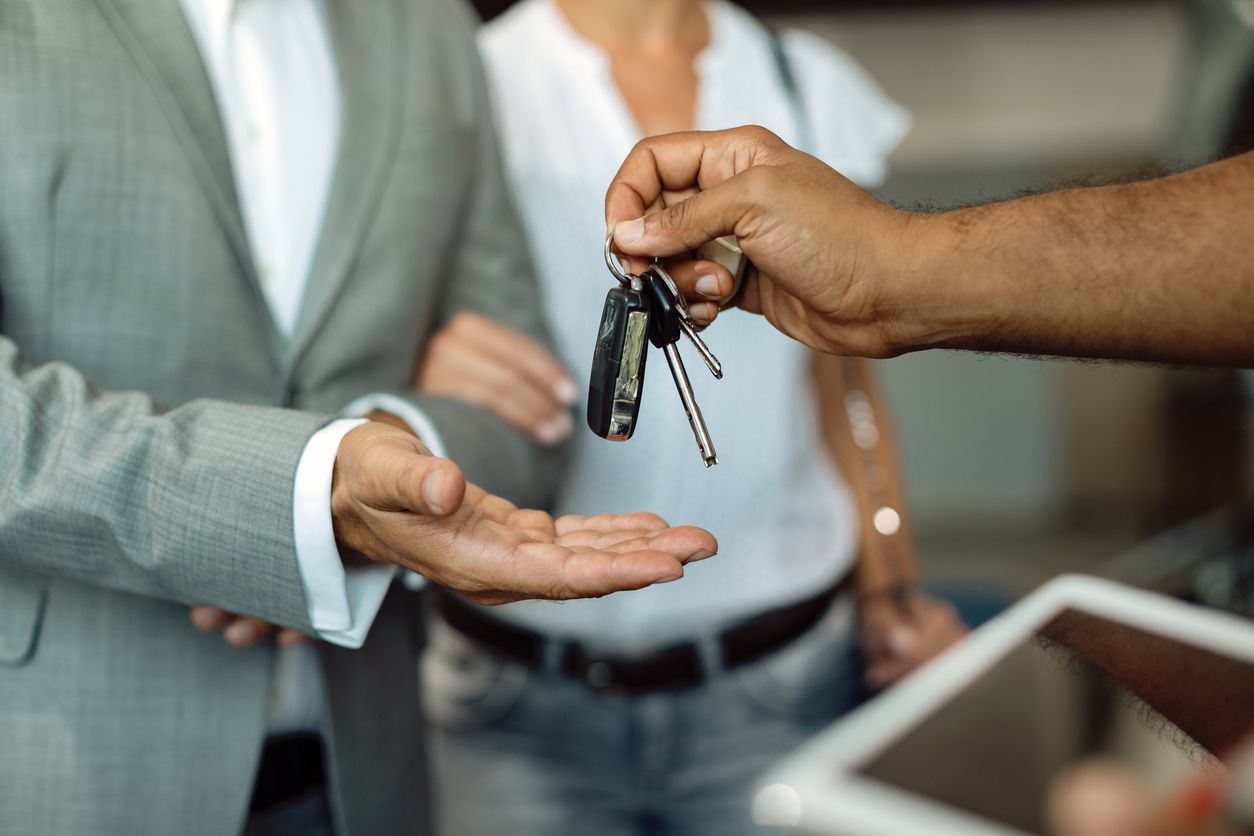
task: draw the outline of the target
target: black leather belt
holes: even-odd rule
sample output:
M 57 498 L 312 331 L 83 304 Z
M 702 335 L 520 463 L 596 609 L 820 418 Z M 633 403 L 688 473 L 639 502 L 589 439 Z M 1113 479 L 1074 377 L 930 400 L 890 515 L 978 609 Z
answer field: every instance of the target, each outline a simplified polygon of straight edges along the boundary
M 702 684 L 706 675 L 697 646 L 691 642 L 675 644 L 642 656 L 624 658 L 591 654 L 578 642 L 563 642 L 560 652 L 560 670 L 567 675 L 580 680 L 595 690 L 629 693 L 682 689 Z M 839 584 L 803 601 L 749 618 L 722 632 L 718 638 L 723 668 L 730 669 L 755 661 L 781 648 L 813 627 L 829 609 L 835 597 L 845 590 L 850 581 L 847 575 Z M 503 622 L 466 603 L 445 590 L 434 589 L 432 593 L 436 610 L 448 625 L 493 653 L 537 669 L 543 664 L 547 640 L 538 633 Z
M 250 812 L 261 813 L 306 797 L 325 788 L 324 747 L 320 736 L 311 732 L 271 736 L 265 741 L 250 803 Z

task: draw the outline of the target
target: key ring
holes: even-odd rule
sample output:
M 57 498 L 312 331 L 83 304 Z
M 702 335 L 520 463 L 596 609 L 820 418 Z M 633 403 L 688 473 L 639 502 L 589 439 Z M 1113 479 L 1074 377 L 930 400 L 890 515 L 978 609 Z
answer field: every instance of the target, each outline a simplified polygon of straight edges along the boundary
M 612 245 L 615 231 L 611 227 L 607 232 L 604 247 L 604 257 L 606 265 L 610 272 L 623 286 L 628 287 L 634 286 L 633 277 L 624 270 L 620 261 L 612 251 Z

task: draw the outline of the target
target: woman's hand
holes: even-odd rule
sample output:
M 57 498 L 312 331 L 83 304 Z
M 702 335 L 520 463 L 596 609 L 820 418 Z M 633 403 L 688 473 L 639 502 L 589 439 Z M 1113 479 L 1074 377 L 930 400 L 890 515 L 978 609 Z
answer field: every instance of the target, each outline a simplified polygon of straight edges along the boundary
M 546 445 L 555 445 L 570 436 L 574 425 L 568 408 L 577 400 L 578 390 L 566 371 L 550 352 L 529 336 L 473 312 L 462 312 L 455 315 L 428 343 L 414 385 L 421 392 L 469 402 L 491 411 L 508 424 Z
M 866 677 L 869 685 L 877 691 L 893 684 L 961 639 L 969 632 L 952 605 L 933 599 L 918 591 L 910 591 L 903 597 L 885 594 L 864 597 L 860 605 L 860 641 L 866 662 Z
M 311 641 L 310 637 L 290 628 L 284 628 L 255 618 L 237 615 L 216 607 L 196 606 L 190 609 L 189 617 L 193 625 L 203 632 L 221 632 L 226 643 L 233 647 L 242 648 L 251 647 L 273 635 L 280 646 L 292 646 Z

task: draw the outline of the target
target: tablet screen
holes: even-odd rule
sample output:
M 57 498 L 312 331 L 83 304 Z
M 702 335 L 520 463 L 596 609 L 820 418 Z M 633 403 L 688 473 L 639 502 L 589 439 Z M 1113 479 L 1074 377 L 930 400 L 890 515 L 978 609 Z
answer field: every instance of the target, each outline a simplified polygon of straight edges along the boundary
M 1083 770 L 1128 768 L 1127 781 L 1166 787 L 1212 755 L 1163 715 L 1168 713 L 1185 723 L 1168 697 L 1185 682 L 1161 682 L 1161 677 L 1187 678 L 1190 671 L 1218 671 L 1237 685 L 1236 693 L 1254 694 L 1254 666 L 1071 609 L 993 665 L 973 683 L 858 769 L 862 775 L 1029 833 L 1058 832 L 1059 801 Z M 1123 669 L 1109 660 L 1131 658 L 1139 662 L 1151 657 L 1166 664 Z M 1253 709 L 1249 704 L 1233 709 L 1251 722 Z M 1162 713 L 1147 701 L 1153 699 L 1163 706 Z M 1112 674 L 1133 683 L 1131 689 Z

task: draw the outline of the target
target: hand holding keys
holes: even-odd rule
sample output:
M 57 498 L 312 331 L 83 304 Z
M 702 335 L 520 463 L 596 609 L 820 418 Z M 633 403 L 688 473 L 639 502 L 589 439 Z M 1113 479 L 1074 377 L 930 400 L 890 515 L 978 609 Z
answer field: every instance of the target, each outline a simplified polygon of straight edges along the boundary
M 695 329 L 683 297 L 661 264 L 655 263 L 641 274 L 626 274 L 617 263 L 611 251 L 612 235 L 607 235 L 605 246 L 606 264 L 619 283 L 607 295 L 598 334 L 592 370 L 588 408 L 588 425 L 599 436 L 615 441 L 626 441 L 634 431 L 642 393 L 648 346 L 646 340 L 663 349 L 706 467 L 718 463 L 715 450 L 676 345 L 681 334 L 688 337 L 716 379 L 722 379 L 721 366 Z

